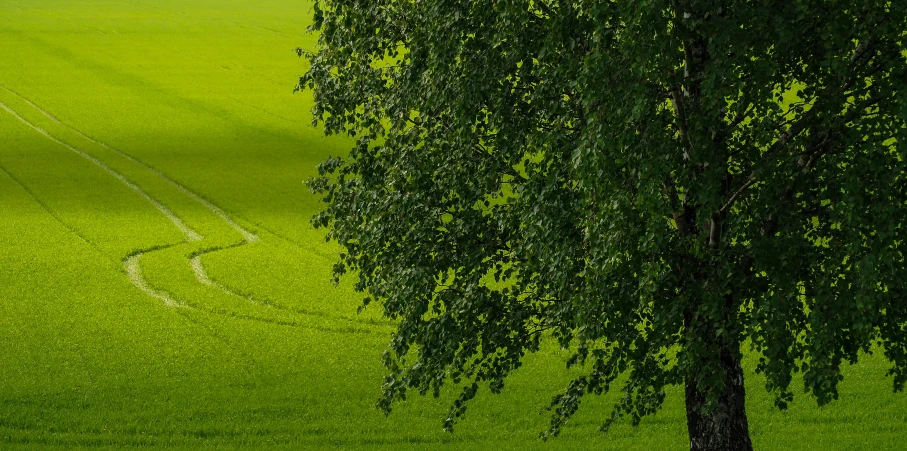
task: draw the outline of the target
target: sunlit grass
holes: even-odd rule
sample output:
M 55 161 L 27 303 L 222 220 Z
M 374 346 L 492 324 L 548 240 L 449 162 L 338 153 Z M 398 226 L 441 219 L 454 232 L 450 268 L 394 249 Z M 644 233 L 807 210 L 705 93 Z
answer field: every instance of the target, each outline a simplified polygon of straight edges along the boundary
M 291 49 L 314 45 L 314 37 L 304 33 L 311 4 L 297 1 L 88 1 L 10 0 L 0 4 L 0 101 L 20 118 L 0 108 L 0 387 L 0 448 L 136 447 L 301 449 L 366 448 L 405 449 L 686 449 L 686 430 L 680 391 L 671 392 L 664 410 L 635 429 L 621 422 L 606 436 L 596 431 L 618 393 L 603 399 L 590 398 L 557 441 L 544 443 L 536 438 L 548 422 L 544 406 L 573 374 L 563 368 L 564 354 L 549 344 L 514 375 L 501 396 L 479 395 L 453 436 L 440 431 L 452 395 L 436 399 L 413 396 L 386 419 L 374 407 L 383 373 L 379 359 L 393 329 L 376 307 L 356 315 L 360 299 L 345 280 L 338 288 L 329 283 L 335 248 L 307 224 L 318 203 L 302 184 L 324 157 L 345 153 L 348 142 L 324 139 L 310 124 L 308 95 L 291 93 L 302 66 Z M 847 370 L 841 400 L 821 410 L 809 398 L 799 398 L 786 413 L 775 412 L 758 376 L 748 378 L 750 425 L 756 445 L 762 449 L 898 449 L 907 439 L 907 396 L 891 394 L 883 359 L 872 357 Z M 137 255 L 144 283 L 179 306 L 170 307 L 140 289 L 127 274 L 123 259 Z M 193 241 L 139 191 L 158 202 L 201 238 Z M 191 265 L 196 256 L 206 279 Z M 117 173 L 140 191 L 111 174 Z

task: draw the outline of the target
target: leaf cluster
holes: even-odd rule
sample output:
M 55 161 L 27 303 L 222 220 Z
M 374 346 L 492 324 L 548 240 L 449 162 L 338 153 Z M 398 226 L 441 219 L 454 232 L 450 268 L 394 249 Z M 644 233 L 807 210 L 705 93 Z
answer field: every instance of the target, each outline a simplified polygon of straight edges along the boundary
M 802 370 L 806 388 L 822 404 L 836 398 L 842 363 L 856 361 L 860 353 L 881 349 L 891 362 L 895 390 L 907 383 L 907 225 L 907 96 L 907 3 L 890 1 L 836 2 L 805 0 L 650 0 L 641 2 L 574 0 L 503 0 L 468 2 L 448 0 L 323 0 L 316 3 L 315 25 L 320 45 L 315 52 L 300 52 L 312 64 L 298 86 L 314 91 L 314 118 L 328 133 L 352 135 L 357 143 L 347 156 L 326 161 L 309 186 L 324 197 L 327 208 L 312 220 L 345 248 L 334 274 L 355 271 L 358 287 L 400 323 L 384 359 L 388 372 L 379 406 L 386 411 L 410 389 L 437 395 L 449 380 L 464 386 L 445 423 L 449 429 L 482 384 L 500 392 L 506 378 L 548 336 L 575 353 L 568 363 L 585 369 L 553 402 L 550 434 L 556 434 L 588 393 L 608 393 L 621 376 L 622 397 L 609 421 L 627 414 L 636 422 L 662 405 L 666 386 L 692 380 L 713 402 L 723 385 L 722 351 L 738 357 L 745 342 L 761 356 L 758 367 L 782 409 L 791 398 L 791 375 Z

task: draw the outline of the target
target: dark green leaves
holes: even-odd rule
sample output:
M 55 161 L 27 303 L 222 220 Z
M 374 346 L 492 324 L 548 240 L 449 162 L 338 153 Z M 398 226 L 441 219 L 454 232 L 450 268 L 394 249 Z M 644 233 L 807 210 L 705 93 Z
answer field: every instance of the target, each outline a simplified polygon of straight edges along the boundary
M 907 377 L 907 316 L 905 112 L 905 3 L 884 1 L 820 3 L 804 0 L 767 1 L 607 2 L 326 0 L 318 3 L 314 28 L 320 32 L 320 49 L 306 55 L 312 66 L 299 83 L 315 92 L 315 117 L 328 132 L 354 135 L 358 141 L 347 158 L 327 160 L 310 186 L 326 200 L 326 209 L 312 221 L 346 249 L 335 272 L 356 271 L 359 290 L 367 291 L 400 326 L 390 345 L 381 407 L 386 411 L 410 389 L 437 393 L 448 380 L 465 385 L 444 426 L 450 428 L 482 384 L 500 391 L 507 375 L 548 336 L 578 353 L 572 362 L 588 370 L 552 402 L 551 435 L 574 413 L 585 394 L 606 392 L 621 374 L 628 378 L 614 416 L 630 415 L 634 422 L 661 406 L 666 386 L 688 382 L 707 395 L 704 409 L 711 409 L 726 384 L 720 359 L 740 360 L 740 344 L 747 340 L 762 357 L 758 366 L 782 408 L 791 400 L 791 373 L 802 369 L 807 389 L 822 403 L 836 397 L 841 368 L 880 341 L 893 366 L 895 388 L 902 389 Z

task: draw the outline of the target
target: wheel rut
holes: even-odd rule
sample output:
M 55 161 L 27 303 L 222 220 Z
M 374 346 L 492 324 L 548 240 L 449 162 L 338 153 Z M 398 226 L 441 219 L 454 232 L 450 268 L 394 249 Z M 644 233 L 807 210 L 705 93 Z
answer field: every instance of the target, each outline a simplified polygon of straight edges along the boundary
M 90 136 L 63 121 L 24 96 L 0 84 L 0 89 L 17 98 L 58 126 L 149 171 L 222 220 L 224 224 L 242 236 L 242 240 L 229 246 L 216 246 L 189 254 L 187 263 L 195 278 L 201 285 L 218 291 L 225 295 L 242 299 L 249 303 L 275 311 L 342 320 L 323 313 L 289 308 L 258 299 L 251 295 L 243 295 L 210 278 L 202 262 L 202 255 L 247 245 L 259 241 L 258 235 L 241 225 L 224 210 L 193 190 L 171 178 L 160 170 L 100 140 Z M 190 304 L 177 299 L 166 291 L 154 286 L 145 278 L 140 261 L 143 255 L 175 246 L 171 244 L 131 252 L 122 259 L 123 270 L 131 283 L 144 294 L 159 301 L 164 307 L 197 310 L 215 314 L 225 314 L 240 319 L 285 326 L 298 326 L 303 325 L 296 320 L 286 320 L 236 312 L 222 312 Z M 96 157 L 56 136 L 44 128 L 25 118 L 4 102 L 0 101 L 0 108 L 27 126 L 53 142 L 81 156 L 117 179 L 127 187 L 150 203 L 174 224 L 184 237 L 184 243 L 204 241 L 204 237 L 188 225 L 174 212 L 127 177 Z M 367 333 L 371 330 L 352 327 L 333 328 L 308 325 L 304 327 L 334 332 Z M 372 322 L 352 319 L 351 321 L 365 326 L 376 326 Z
M 165 206 L 123 175 L 110 167 L 102 161 L 67 143 L 60 140 L 42 128 L 34 124 L 20 115 L 6 104 L 0 100 L 0 108 L 6 111 L 18 120 L 57 144 L 62 146 L 91 162 L 111 175 L 156 207 L 160 211 L 172 222 L 189 241 L 199 241 L 204 238 L 188 226 L 176 215 L 171 210 Z
M 34 200 L 45 212 L 70 233 L 79 238 L 79 240 L 91 247 L 101 255 L 107 257 L 102 250 L 98 248 L 96 244 L 90 241 L 80 232 L 67 223 L 44 202 L 35 195 L 33 191 L 20 180 L 2 166 L 0 166 L 0 172 L 6 175 Z
M 128 257 L 123 260 L 124 268 L 129 279 L 134 285 L 147 295 L 159 300 L 167 307 L 186 307 L 185 305 L 173 299 L 166 293 L 152 288 L 144 277 L 139 262 L 140 257 L 146 252 L 142 251 L 134 254 Z
M 77 135 L 110 151 L 152 172 L 163 180 L 175 187 L 192 199 L 200 204 L 220 218 L 232 228 L 241 234 L 245 240 L 251 243 L 258 241 L 258 236 L 240 225 L 223 210 L 199 194 L 171 178 L 158 169 L 142 161 L 123 151 L 95 138 L 90 136 L 66 123 L 61 121 L 53 115 L 22 95 L 0 84 L 0 88 L 19 98 L 37 111 L 51 120 L 61 125 Z

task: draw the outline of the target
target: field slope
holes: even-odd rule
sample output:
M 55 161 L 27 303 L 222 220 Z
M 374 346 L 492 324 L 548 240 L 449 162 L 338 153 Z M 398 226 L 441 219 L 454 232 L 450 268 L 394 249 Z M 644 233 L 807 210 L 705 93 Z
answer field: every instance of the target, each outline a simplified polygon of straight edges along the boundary
M 568 379 L 563 353 L 553 348 L 531 358 L 500 396 L 479 396 L 454 435 L 440 431 L 450 398 L 412 398 L 387 419 L 372 407 L 380 392 L 380 357 L 394 327 L 374 309 L 356 315 L 359 298 L 347 285 L 331 286 L 330 269 L 336 249 L 307 224 L 318 205 L 302 184 L 325 157 L 344 153 L 349 142 L 326 139 L 310 125 L 310 97 L 291 94 L 296 75 L 305 69 L 291 49 L 314 45 L 314 37 L 305 33 L 311 2 L 291 0 L 0 0 L 0 449 L 165 447 L 239 449 L 441 449 L 684 449 L 686 429 L 679 392 L 672 392 L 665 410 L 636 429 L 622 423 L 605 436 L 596 431 L 614 399 L 591 399 L 558 440 L 544 444 L 536 438 L 547 422 L 543 407 Z M 749 377 L 751 429 L 759 449 L 900 449 L 907 440 L 907 396 L 891 394 L 884 361 L 873 357 L 848 370 L 840 401 L 820 411 L 809 398 L 799 399 L 788 413 L 775 412 L 756 375 Z

